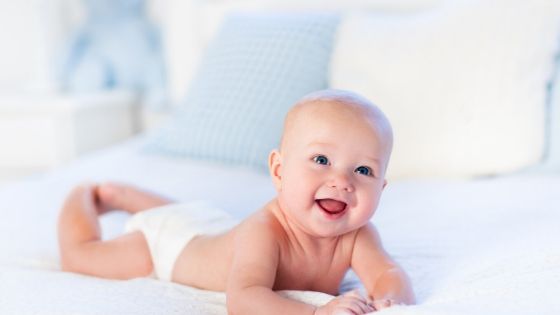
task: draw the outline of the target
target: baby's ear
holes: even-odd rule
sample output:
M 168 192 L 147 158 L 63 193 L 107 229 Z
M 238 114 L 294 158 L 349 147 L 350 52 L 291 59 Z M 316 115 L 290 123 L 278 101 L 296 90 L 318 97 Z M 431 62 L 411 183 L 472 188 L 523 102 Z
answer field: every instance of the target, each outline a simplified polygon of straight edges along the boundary
M 280 152 L 276 149 L 270 152 L 268 160 L 269 170 L 274 185 L 277 191 L 280 191 L 281 187 L 281 156 Z

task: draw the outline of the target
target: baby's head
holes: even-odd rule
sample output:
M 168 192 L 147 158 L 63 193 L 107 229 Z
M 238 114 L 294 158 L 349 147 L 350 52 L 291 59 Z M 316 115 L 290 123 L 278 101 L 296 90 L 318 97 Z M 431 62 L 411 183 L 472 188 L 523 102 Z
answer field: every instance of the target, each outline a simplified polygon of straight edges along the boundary
M 340 235 L 365 225 L 374 213 L 377 207 L 381 193 L 386 184 L 385 175 L 392 147 L 392 130 L 389 122 L 381 110 L 366 99 L 354 93 L 337 90 L 323 90 L 308 95 L 295 104 L 286 116 L 280 149 L 272 151 L 269 157 L 270 172 L 277 191 L 280 208 L 289 219 L 307 232 L 317 236 L 329 236 Z

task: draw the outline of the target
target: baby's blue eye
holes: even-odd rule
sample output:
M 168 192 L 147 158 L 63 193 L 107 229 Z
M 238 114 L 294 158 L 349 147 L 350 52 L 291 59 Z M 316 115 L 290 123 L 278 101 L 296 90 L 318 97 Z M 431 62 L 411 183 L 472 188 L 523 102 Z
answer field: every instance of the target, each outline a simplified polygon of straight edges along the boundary
M 314 162 L 323 165 L 328 165 L 329 163 L 329 162 L 328 158 L 322 155 L 317 155 L 319 156 L 315 156 L 313 159 Z
M 356 173 L 368 176 L 371 176 L 373 173 L 371 169 L 371 168 L 364 166 L 359 166 L 355 171 Z

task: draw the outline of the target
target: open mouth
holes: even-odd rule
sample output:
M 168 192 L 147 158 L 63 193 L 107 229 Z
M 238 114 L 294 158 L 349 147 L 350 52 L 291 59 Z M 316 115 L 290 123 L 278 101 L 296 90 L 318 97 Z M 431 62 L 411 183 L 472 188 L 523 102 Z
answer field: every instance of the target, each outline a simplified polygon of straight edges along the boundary
M 341 216 L 345 211 L 347 207 L 347 204 L 341 201 L 336 200 L 332 199 L 317 199 L 316 202 L 319 207 L 330 217 L 334 217 L 333 218 Z

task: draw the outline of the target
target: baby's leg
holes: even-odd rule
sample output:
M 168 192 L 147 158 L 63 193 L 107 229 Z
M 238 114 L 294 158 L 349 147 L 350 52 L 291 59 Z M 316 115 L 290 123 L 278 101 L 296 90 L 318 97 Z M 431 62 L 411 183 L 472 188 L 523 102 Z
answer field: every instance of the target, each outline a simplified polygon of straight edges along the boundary
M 98 218 L 100 208 L 96 201 L 96 186 L 84 184 L 75 188 L 68 197 L 61 211 L 58 224 L 58 236 L 62 270 L 87 274 L 95 276 L 116 279 L 127 279 L 149 275 L 153 268 L 151 257 L 146 240 L 141 232 L 129 233 L 108 241 L 102 241 Z
M 131 213 L 135 213 L 144 210 L 168 204 L 172 201 L 171 200 L 157 194 L 128 185 L 108 182 L 101 184 L 96 187 L 96 192 L 97 200 L 99 204 L 101 213 L 117 209 L 126 211 Z

